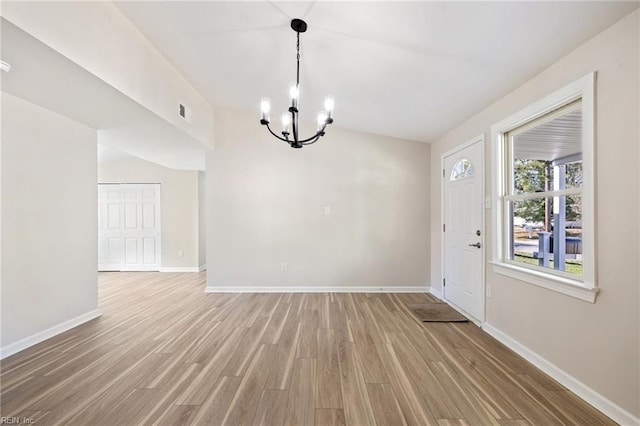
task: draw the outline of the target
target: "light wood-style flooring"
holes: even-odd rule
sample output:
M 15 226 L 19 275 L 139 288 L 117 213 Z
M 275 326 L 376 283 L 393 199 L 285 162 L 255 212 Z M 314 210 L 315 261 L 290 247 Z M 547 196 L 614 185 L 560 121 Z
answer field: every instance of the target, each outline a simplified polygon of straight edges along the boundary
M 614 424 L 612 421 L 470 323 L 419 323 L 406 308 L 406 303 L 433 300 L 424 294 L 204 294 L 205 273 L 104 273 L 99 275 L 99 300 L 104 316 L 1 361 L 1 415 L 22 417 L 41 424 L 99 425 L 180 424 L 227 425 L 501 425 Z

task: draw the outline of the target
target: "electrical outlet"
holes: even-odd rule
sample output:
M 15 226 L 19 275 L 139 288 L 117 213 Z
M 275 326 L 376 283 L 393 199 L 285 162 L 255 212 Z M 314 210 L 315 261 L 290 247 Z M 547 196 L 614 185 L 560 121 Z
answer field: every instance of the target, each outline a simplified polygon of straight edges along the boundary
M 327 205 L 329 206 L 325 206 L 324 210 L 324 214 L 327 215 L 331 215 L 332 213 L 332 211 L 331 206 Z
M 487 285 L 486 288 L 486 296 L 489 298 L 493 297 L 492 296 L 492 287 L 491 285 Z
M 183 250 L 178 250 L 177 253 L 178 257 L 183 257 L 184 253 Z
M 281 262 L 280 267 L 281 272 L 287 272 L 288 270 L 288 266 L 287 262 Z

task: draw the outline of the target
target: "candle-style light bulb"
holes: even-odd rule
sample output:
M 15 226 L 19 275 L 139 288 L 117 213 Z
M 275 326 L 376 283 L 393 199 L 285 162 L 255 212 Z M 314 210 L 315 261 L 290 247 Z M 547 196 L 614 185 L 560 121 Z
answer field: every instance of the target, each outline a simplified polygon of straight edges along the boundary
M 324 103 L 324 106 L 327 113 L 327 117 L 328 119 L 332 119 L 333 112 L 334 108 L 334 98 L 331 96 L 327 96 Z
M 290 104 L 292 108 L 296 109 L 298 108 L 298 104 L 300 92 L 299 91 L 299 87 L 296 83 L 292 83 L 290 86 L 289 90 L 290 100 Z
M 270 111 L 270 99 L 265 97 L 261 99 L 261 121 L 264 121 L 268 123 L 270 120 L 270 115 L 269 117 Z
M 327 123 L 328 116 L 326 112 L 322 111 L 318 113 L 317 119 L 318 131 L 322 130 L 322 129 Z
M 281 118 L 282 124 L 282 133 L 290 133 L 290 128 L 291 118 L 287 112 L 283 113 Z

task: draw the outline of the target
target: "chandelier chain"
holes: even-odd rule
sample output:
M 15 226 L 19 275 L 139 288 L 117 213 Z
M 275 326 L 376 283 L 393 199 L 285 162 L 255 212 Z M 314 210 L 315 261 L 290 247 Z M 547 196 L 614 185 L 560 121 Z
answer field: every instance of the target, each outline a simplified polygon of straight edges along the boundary
M 296 44 L 297 52 L 297 66 L 296 83 L 298 87 L 299 85 L 299 79 L 300 59 L 300 34 L 301 33 L 297 32 L 297 46 Z

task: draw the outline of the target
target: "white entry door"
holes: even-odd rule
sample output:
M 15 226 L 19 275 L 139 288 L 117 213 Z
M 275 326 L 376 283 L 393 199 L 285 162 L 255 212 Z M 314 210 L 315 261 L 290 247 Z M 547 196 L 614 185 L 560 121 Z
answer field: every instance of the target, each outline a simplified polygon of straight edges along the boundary
M 460 150 L 445 156 L 443 160 L 444 250 L 444 270 L 443 293 L 445 300 L 479 322 L 484 321 L 483 264 L 484 239 L 483 214 L 483 181 L 484 177 L 483 162 L 484 143 L 482 137 Z
M 160 184 L 101 184 L 98 186 L 99 214 L 98 222 L 99 228 L 98 243 L 99 271 L 156 271 L 160 269 L 160 241 L 161 236 L 160 219 Z

